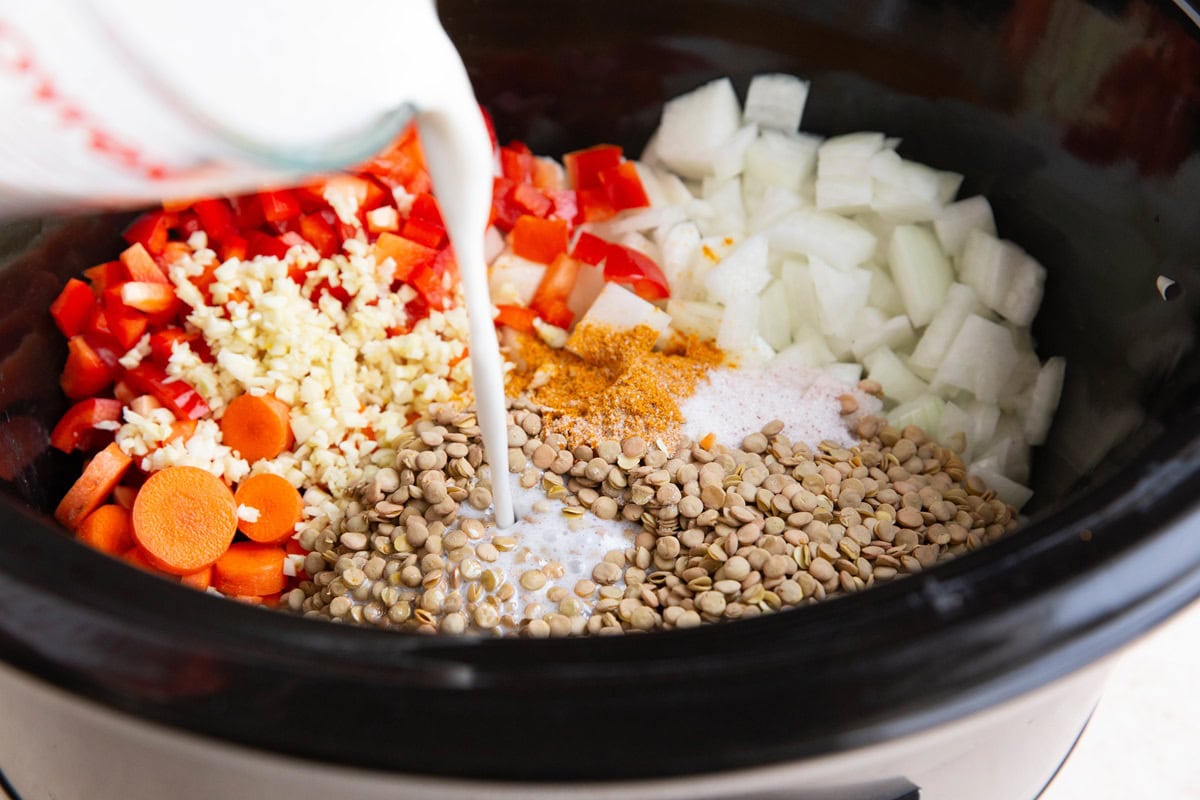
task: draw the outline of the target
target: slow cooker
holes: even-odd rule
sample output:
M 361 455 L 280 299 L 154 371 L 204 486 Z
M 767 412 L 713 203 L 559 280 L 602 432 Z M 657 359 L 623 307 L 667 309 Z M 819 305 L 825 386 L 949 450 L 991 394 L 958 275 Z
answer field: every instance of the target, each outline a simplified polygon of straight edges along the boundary
M 5 475 L 0 510 L 0 764 L 7 794 L 25 800 L 283 798 L 819 798 L 826 800 L 1035 798 L 1066 756 L 1098 699 L 1113 652 L 1200 595 L 1200 361 L 1194 355 L 1200 293 L 1200 40 L 1191 7 L 1149 0 L 983 0 L 955 3 L 932 0 L 606 0 L 442 1 L 440 11 L 501 134 L 553 155 L 606 138 L 636 152 L 653 128 L 662 101 L 725 74 L 742 89 L 756 72 L 789 72 L 813 80 L 803 127 L 823 135 L 873 128 L 901 138 L 903 155 L 968 176 L 962 192 L 987 194 L 1003 231 L 1049 267 L 1046 300 L 1034 328 L 1041 356 L 1067 356 L 1067 385 L 1051 438 L 1034 458 L 1035 499 L 1023 528 L 992 546 L 898 582 L 817 606 L 725 625 L 645 636 L 540 641 L 421 637 L 324 624 L 226 602 L 141 573 L 73 542 L 47 515 L 79 464 L 49 451 Z M 0 431 L 46 430 L 66 406 L 56 383 L 65 350 L 45 310 L 64 278 L 115 253 L 124 216 L 9 221 L 0 235 Z M 349 32 L 369 46 L 403 46 L 403 32 Z

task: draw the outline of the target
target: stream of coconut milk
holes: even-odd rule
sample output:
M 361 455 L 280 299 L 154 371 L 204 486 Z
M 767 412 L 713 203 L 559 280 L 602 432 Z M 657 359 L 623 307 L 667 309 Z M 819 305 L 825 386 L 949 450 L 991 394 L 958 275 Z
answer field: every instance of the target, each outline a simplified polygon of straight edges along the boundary
M 505 529 L 515 521 L 511 483 L 508 479 L 507 417 L 502 361 L 490 301 L 484 252 L 484 236 L 488 223 L 492 199 L 493 157 L 491 141 L 465 67 L 429 4 L 429 17 L 414 12 L 414 22 L 424 23 L 429 30 L 410 29 L 410 41 L 424 43 L 426 70 L 410 87 L 410 99 L 418 110 L 417 119 L 426 159 L 461 276 L 469 322 L 469 353 L 478 418 L 491 480 L 496 525 Z

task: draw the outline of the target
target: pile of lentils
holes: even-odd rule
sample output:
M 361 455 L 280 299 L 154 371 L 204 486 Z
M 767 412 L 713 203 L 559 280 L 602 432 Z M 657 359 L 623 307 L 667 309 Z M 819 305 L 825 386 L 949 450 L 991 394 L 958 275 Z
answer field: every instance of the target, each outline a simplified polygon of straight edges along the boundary
M 540 637 L 623 633 L 687 627 L 767 614 L 853 592 L 920 571 L 991 542 L 1017 527 L 1017 513 L 966 472 L 961 458 L 913 426 L 898 430 L 876 417 L 862 417 L 852 427 L 861 441 L 849 448 L 827 441 L 815 448 L 786 438 L 783 422 L 773 421 L 735 447 L 686 443 L 672 454 L 638 437 L 570 448 L 561 434 L 543 432 L 538 408 L 524 398 L 510 401 L 508 438 L 511 465 L 525 489 L 542 485 L 550 504 L 559 503 L 568 530 L 588 511 L 604 520 L 623 519 L 641 528 L 629 548 L 610 552 L 572 591 L 557 585 L 545 590 L 545 601 L 514 609 L 515 581 L 529 593 L 564 575 L 560 564 L 510 575 L 491 565 L 520 543 L 480 518 L 491 503 L 491 475 L 484 461 L 478 423 L 472 412 L 440 407 L 414 425 L 414 436 L 398 444 L 393 467 L 373 467 L 335 524 L 301 531 L 306 578 L 283 598 L 282 607 L 307 616 L 405 631 Z

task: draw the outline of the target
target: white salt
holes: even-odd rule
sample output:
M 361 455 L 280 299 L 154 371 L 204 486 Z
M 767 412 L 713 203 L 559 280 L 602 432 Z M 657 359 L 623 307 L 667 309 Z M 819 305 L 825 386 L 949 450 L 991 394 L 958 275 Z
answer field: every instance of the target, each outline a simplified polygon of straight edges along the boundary
M 733 447 L 739 446 L 745 437 L 776 419 L 785 422 L 784 434 L 794 442 L 803 441 L 813 446 L 826 439 L 848 446 L 856 442 L 847 427 L 863 415 L 878 413 L 881 407 L 879 400 L 822 370 L 776 362 L 761 368 L 718 369 L 710 372 L 707 381 L 698 385 L 694 394 L 681 404 L 680 409 L 685 419 L 683 433 L 695 442 L 712 432 L 718 443 Z M 842 417 L 839 396 L 850 393 L 858 403 L 858 413 Z

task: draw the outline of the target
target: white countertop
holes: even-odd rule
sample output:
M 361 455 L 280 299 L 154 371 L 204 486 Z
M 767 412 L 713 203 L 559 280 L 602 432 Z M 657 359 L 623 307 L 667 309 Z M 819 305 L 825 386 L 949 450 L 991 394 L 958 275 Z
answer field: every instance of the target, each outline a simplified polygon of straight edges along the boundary
M 1128 649 L 1117 662 L 1094 715 L 1070 758 L 1040 800 L 1129 800 L 1147 798 L 1182 800 L 1200 797 L 1200 603 L 1195 604 Z

